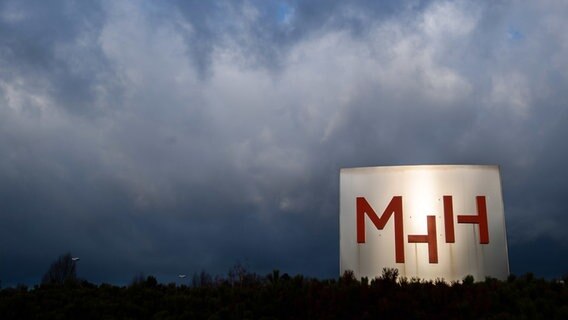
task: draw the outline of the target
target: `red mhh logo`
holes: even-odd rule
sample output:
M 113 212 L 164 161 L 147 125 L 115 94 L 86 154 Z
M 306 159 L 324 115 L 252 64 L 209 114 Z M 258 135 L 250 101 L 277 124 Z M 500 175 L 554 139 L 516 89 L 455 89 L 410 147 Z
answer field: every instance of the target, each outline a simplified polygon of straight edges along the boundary
M 394 214 L 395 243 L 396 263 L 405 263 L 404 252 L 403 196 L 394 196 L 380 217 L 375 211 L 364 197 L 356 197 L 357 243 L 365 243 L 365 216 L 369 217 L 371 221 L 377 229 L 382 230 Z M 471 224 L 475 224 L 479 225 L 479 244 L 489 244 L 489 236 L 486 203 L 485 196 L 476 196 L 477 210 L 477 214 L 473 215 L 457 215 L 457 223 Z M 427 234 L 419 235 L 408 235 L 407 238 L 408 243 L 424 243 L 428 244 L 429 263 L 438 263 L 438 255 L 436 229 L 436 215 L 427 215 Z M 455 243 L 454 216 L 452 200 L 452 196 L 443 196 L 444 212 L 444 219 L 445 239 L 446 243 Z
M 495 166 L 449 165 L 424 166 L 373 167 L 342 169 L 340 175 L 340 272 L 350 270 L 360 277 L 374 277 L 380 275 L 383 268 L 397 268 L 402 276 L 429 279 L 462 280 L 467 274 L 481 280 L 488 276 L 504 279 L 509 273 L 504 213 L 499 168 Z

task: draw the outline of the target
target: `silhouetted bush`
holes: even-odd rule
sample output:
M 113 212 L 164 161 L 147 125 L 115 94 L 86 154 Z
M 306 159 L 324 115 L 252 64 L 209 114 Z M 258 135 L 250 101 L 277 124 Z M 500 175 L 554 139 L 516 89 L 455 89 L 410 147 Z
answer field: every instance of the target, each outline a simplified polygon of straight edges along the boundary
M 385 269 L 379 278 L 357 280 L 351 272 L 345 272 L 339 279 L 319 280 L 298 275 L 291 277 L 276 270 L 264 277 L 248 272 L 241 266 L 231 269 L 226 279 L 219 277 L 210 282 L 204 272 L 198 275 L 206 285 L 192 286 L 159 283 L 155 277 L 139 274 L 129 286 L 120 287 L 107 284 L 95 285 L 82 280 L 71 285 L 5 288 L 0 291 L 0 319 L 114 319 L 118 318 L 143 319 L 380 319 L 426 319 L 430 318 L 489 319 L 568 319 L 568 288 L 565 283 L 558 280 L 549 281 L 530 275 L 509 278 L 505 281 L 488 278 L 481 282 L 474 282 L 470 275 L 461 282 L 446 283 L 440 279 L 433 282 L 416 279 L 399 278 L 397 269 Z
M 57 260 L 52 263 L 47 271 L 42 278 L 42 285 L 60 285 L 66 283 L 73 282 L 77 281 L 76 270 L 76 264 L 72 257 L 71 253 L 67 253 L 60 256 Z

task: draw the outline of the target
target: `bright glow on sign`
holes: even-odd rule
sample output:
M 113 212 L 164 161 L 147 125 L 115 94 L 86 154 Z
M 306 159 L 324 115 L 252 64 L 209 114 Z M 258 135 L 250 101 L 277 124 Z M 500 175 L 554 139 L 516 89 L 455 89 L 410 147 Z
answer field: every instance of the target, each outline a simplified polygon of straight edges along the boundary
M 504 280 L 509 274 L 508 257 L 499 167 L 495 166 L 453 165 L 434 165 L 430 166 L 410 166 L 376 167 L 341 169 L 340 176 L 340 273 L 351 269 L 357 277 L 375 277 L 381 274 L 383 268 L 398 268 L 400 276 L 415 277 L 431 280 L 442 278 L 448 281 L 461 280 L 469 274 L 480 280 L 488 276 Z

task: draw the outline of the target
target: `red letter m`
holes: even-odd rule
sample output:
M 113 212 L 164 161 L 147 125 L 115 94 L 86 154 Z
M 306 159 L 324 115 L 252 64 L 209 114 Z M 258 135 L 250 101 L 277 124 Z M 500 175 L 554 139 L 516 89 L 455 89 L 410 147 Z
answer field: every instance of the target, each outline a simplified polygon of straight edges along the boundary
M 380 217 L 378 217 L 374 210 L 369 204 L 364 197 L 357 197 L 356 202 L 357 235 L 357 243 L 365 243 L 365 214 L 367 214 L 377 229 L 381 230 L 383 229 L 393 213 L 394 213 L 395 242 L 395 249 L 396 263 L 404 263 L 403 223 L 402 198 L 401 196 L 394 196 Z

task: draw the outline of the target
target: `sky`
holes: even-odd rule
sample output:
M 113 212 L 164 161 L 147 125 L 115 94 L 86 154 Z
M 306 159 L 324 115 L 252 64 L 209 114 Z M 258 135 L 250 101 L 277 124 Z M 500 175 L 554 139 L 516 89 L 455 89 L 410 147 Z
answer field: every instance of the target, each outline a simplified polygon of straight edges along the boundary
M 155 275 L 161 282 L 175 281 L 180 273 L 206 272 L 224 275 L 236 262 L 261 275 L 278 268 L 283 272 L 325 278 L 339 275 L 339 169 L 347 167 L 419 164 L 497 164 L 501 169 L 511 272 L 552 278 L 568 273 L 568 103 L 568 3 L 564 1 L 346 1 L 331 0 L 167 1 L 1 1 L 0 6 L 0 275 L 1 286 L 38 283 L 52 261 L 67 251 L 80 258 L 77 275 L 90 281 L 126 284 L 138 273 Z

